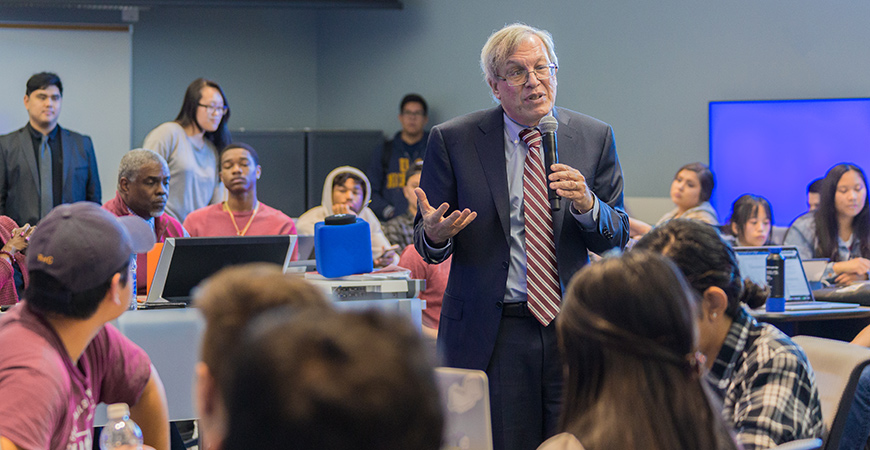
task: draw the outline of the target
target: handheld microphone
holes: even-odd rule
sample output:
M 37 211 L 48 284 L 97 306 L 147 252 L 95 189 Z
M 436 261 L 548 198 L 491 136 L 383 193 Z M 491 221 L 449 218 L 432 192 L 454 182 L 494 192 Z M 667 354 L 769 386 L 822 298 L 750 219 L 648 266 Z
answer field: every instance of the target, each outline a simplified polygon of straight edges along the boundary
M 542 135 L 542 148 L 544 156 L 545 174 L 545 183 L 547 187 L 548 197 L 552 211 L 556 211 L 560 210 L 560 198 L 556 193 L 549 185 L 550 183 L 549 176 L 552 172 L 551 166 L 559 162 L 558 155 L 556 131 L 558 127 L 557 119 L 550 114 L 541 119 L 538 126 Z

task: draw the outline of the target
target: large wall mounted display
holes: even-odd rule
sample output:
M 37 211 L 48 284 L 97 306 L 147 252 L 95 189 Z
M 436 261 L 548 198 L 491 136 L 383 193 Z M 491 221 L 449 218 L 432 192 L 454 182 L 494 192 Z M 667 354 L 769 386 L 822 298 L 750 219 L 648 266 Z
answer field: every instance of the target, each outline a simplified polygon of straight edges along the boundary
M 841 162 L 855 163 L 866 170 L 870 169 L 870 99 L 864 98 L 847 99 L 778 100 L 756 101 L 731 101 L 709 102 L 709 124 L 710 166 L 715 174 L 717 183 L 711 201 L 724 223 L 729 218 L 731 205 L 736 198 L 745 193 L 760 195 L 770 200 L 776 225 L 787 226 L 793 219 L 807 210 L 806 187 L 812 180 L 822 177 L 831 166 Z

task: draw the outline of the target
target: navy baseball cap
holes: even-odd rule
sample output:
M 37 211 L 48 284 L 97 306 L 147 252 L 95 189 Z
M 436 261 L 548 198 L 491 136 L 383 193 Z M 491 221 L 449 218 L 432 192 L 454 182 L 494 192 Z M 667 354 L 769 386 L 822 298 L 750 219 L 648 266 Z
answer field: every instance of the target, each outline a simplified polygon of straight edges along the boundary
M 155 245 L 155 236 L 149 225 L 141 218 L 136 215 L 117 217 L 91 201 L 60 205 L 51 210 L 38 224 L 27 250 L 27 266 L 29 271 L 41 271 L 53 277 L 70 293 L 80 293 L 96 287 L 106 282 L 136 253 L 145 253 Z

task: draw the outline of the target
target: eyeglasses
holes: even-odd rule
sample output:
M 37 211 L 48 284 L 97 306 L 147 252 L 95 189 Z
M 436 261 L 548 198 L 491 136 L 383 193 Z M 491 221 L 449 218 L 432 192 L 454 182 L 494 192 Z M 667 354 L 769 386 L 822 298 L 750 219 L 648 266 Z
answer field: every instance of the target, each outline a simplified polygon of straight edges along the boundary
M 524 68 L 517 67 L 509 70 L 507 74 L 503 77 L 498 75 L 496 77 L 506 82 L 511 86 L 517 86 L 524 85 L 529 79 L 529 74 L 532 73 Z M 533 72 L 538 80 L 542 80 L 554 77 L 557 71 L 558 67 L 554 62 L 546 65 L 536 66 Z
M 219 115 L 223 115 L 228 114 L 229 108 L 225 106 L 216 106 L 210 105 L 198 104 L 199 108 L 200 107 L 206 108 L 207 113 L 212 115 L 219 113 Z

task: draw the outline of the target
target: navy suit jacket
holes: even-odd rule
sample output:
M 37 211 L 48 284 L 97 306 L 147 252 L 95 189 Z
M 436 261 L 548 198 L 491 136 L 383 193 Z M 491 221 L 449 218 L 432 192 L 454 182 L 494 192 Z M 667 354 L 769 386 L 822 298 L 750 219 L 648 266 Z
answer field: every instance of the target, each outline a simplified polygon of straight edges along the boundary
M 0 137 L 0 214 L 9 216 L 19 224 L 29 223 L 34 226 L 41 218 L 40 209 L 40 185 L 38 168 L 32 140 L 27 127 L 22 128 Z M 101 189 L 93 144 L 90 137 L 60 128 L 59 135 L 61 139 L 63 158 L 63 174 L 62 203 L 71 203 L 79 201 L 91 201 L 101 204 Z
M 447 255 L 453 255 L 449 279 L 444 296 L 439 327 L 438 347 L 447 366 L 485 370 L 495 345 L 506 287 L 509 263 L 510 207 L 506 168 L 503 109 L 499 106 L 456 118 L 431 129 L 420 185 L 434 208 L 446 201 L 451 207 L 448 212 L 467 208 L 478 213 L 477 218 L 450 241 Z M 569 202 L 563 200 L 561 209 L 553 214 L 554 235 L 559 275 L 563 290 L 573 274 L 588 262 L 587 250 L 600 253 L 615 247 L 624 247 L 628 239 L 628 217 L 624 211 L 622 171 L 617 156 L 611 126 L 591 117 L 561 108 L 556 108 L 559 160 L 581 172 L 586 178 L 587 184 L 599 200 L 600 214 L 597 229 L 584 229 L 568 210 Z M 419 211 L 415 224 L 415 247 L 428 263 L 439 263 L 428 252 L 423 239 L 423 223 Z

